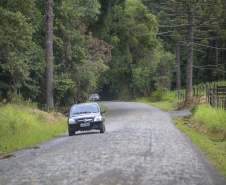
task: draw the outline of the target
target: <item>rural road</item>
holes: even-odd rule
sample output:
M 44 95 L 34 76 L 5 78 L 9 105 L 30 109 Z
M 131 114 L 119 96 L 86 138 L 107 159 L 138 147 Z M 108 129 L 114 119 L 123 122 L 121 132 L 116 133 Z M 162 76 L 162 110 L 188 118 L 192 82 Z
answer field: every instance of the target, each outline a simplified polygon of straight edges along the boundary
M 74 136 L 69 137 L 67 133 L 40 144 L 37 149 L 26 149 L 11 153 L 14 156 L 7 159 L 0 160 L 0 184 L 3 185 L 50 185 L 120 185 L 225 185 L 226 183 L 214 168 L 206 162 L 204 154 L 192 144 L 180 131 L 176 129 L 169 113 L 162 111 L 158 109 L 142 103 L 116 102 L 99 102 L 108 107 L 111 113 L 106 117 L 106 133 L 100 135 L 99 131 L 79 132 Z

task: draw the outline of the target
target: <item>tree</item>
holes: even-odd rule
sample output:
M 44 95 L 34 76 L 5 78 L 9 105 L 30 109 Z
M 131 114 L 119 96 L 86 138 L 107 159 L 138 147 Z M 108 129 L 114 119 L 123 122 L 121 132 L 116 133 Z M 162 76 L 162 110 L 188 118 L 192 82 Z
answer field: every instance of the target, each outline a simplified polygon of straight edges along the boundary
M 159 43 L 155 36 L 158 29 L 152 25 L 157 24 L 154 16 L 148 13 L 146 7 L 138 0 L 130 0 L 124 1 L 100 1 L 102 6 L 100 18 L 98 22 L 90 26 L 94 36 L 102 38 L 106 42 L 110 43 L 113 47 L 112 52 L 112 59 L 108 64 L 109 69 L 102 78 L 105 84 L 104 88 L 111 93 L 114 98 L 130 95 L 133 96 L 148 95 L 152 91 L 154 91 L 154 79 L 152 75 L 156 64 L 158 60 L 154 51 Z M 139 76 L 143 71 L 145 74 Z
M 193 70 L 194 50 L 194 46 L 198 44 L 194 42 L 194 32 L 202 28 L 210 28 L 210 26 L 215 24 L 214 20 L 215 21 L 219 15 L 221 11 L 221 2 L 217 0 L 210 0 L 206 1 L 198 0 L 200 1 L 192 0 L 180 0 L 164 2 L 157 2 L 153 0 L 144 0 L 147 4 L 152 10 L 160 10 L 160 14 L 163 12 L 167 16 L 164 18 L 168 20 L 168 24 L 165 22 L 160 23 L 159 27 L 164 28 L 169 28 L 166 32 L 165 36 L 169 36 L 172 37 L 175 31 L 181 34 L 182 38 L 186 39 L 187 50 L 186 85 L 186 102 L 189 103 L 193 96 L 192 93 Z M 182 30 L 178 31 L 178 29 L 179 28 Z M 180 42 L 182 43 L 182 39 Z
M 155 82 L 156 80 L 155 86 L 156 86 L 158 90 L 165 91 L 170 91 L 171 87 L 171 82 L 173 73 L 175 70 L 176 66 L 175 61 L 175 57 L 172 53 L 168 52 L 165 52 L 164 50 L 160 52 L 160 60 L 158 64 L 157 63 L 157 68 L 155 74 Z
M 46 99 L 47 109 L 48 107 L 51 111 L 54 107 L 53 94 L 53 0 L 46 0 L 46 37 L 45 35 L 46 41 L 46 53 L 45 57 L 46 63 Z
M 67 1 L 55 1 L 54 10 L 55 10 L 54 25 L 54 91 L 54 99 L 57 104 L 63 104 L 81 102 L 87 98 L 89 94 L 97 90 L 99 78 L 107 69 L 106 65 L 111 59 L 111 50 L 112 46 L 108 43 L 99 38 L 94 37 L 92 31 L 87 27 L 97 21 L 100 7 L 98 0 L 69 0 Z
M 194 10 L 195 2 L 194 4 L 192 0 L 189 4 L 185 4 L 188 5 L 187 13 L 188 17 L 188 25 L 189 23 L 188 30 L 188 47 L 187 58 L 186 79 L 186 103 L 188 103 L 192 100 L 193 96 L 192 82 L 193 76 L 193 57 L 194 39 Z
M 180 43 L 178 40 L 176 43 L 176 63 L 177 67 L 176 74 L 176 89 L 179 90 L 181 89 L 181 71 L 180 67 L 181 69 L 180 60 L 181 62 L 180 57 Z
M 0 46 L 0 57 L 1 61 L 0 66 L 5 73 L 9 73 L 11 76 L 11 80 L 8 81 L 12 88 L 15 95 L 19 94 L 19 90 L 24 86 L 33 91 L 37 92 L 39 88 L 33 84 L 33 81 L 30 75 L 33 68 L 32 62 L 40 63 L 42 59 L 36 59 L 37 55 L 42 56 L 42 52 L 40 48 L 36 45 L 32 39 L 32 36 L 35 31 L 32 25 L 28 21 L 26 17 L 19 12 L 15 13 L 7 10 L 0 7 L 0 41 L 1 39 Z

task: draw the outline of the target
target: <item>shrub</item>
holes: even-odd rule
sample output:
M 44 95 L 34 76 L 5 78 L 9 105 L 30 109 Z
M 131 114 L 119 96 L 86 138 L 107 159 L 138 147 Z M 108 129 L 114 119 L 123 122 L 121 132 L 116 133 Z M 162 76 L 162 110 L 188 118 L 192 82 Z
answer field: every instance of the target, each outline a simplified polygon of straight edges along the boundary
M 161 101 L 164 94 L 164 92 L 159 90 L 155 91 L 151 96 L 151 101 L 154 102 Z
M 168 91 L 170 92 L 165 92 L 162 97 L 162 100 L 165 101 L 169 101 L 171 103 L 177 102 L 178 100 L 176 96 L 176 92 L 174 91 Z
M 151 99 L 152 102 L 163 101 L 170 101 L 168 102 L 173 103 L 177 101 L 178 101 L 176 96 L 175 95 L 175 91 L 170 91 L 168 92 L 164 91 L 158 90 L 156 91 L 152 94 L 150 99 Z
M 199 106 L 200 105 L 195 105 L 191 108 L 190 112 L 193 114 L 195 114 L 196 113 Z

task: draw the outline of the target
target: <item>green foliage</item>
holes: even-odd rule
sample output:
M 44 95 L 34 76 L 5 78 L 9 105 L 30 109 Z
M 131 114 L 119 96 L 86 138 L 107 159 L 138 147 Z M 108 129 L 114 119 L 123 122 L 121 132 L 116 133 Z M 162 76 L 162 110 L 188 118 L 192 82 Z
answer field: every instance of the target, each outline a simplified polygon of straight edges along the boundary
M 174 103 L 178 101 L 176 95 L 175 91 L 169 91 L 157 90 L 151 95 L 150 100 L 153 102 L 164 101 L 172 103 Z
M 175 88 L 175 56 L 174 46 L 176 41 L 181 41 L 181 65 L 182 85 L 186 85 L 185 70 L 187 47 L 182 46 L 186 42 L 187 32 L 184 26 L 174 26 L 174 25 L 187 25 L 187 10 L 193 6 L 195 12 L 201 12 L 195 18 L 194 25 L 201 25 L 195 29 L 194 72 L 194 84 L 210 81 L 225 80 L 225 52 L 219 48 L 224 48 L 226 38 L 225 15 L 226 5 L 224 1 L 212 0 L 204 1 L 212 6 L 202 5 L 203 1 L 178 1 L 176 7 L 174 1 L 120 0 L 55 0 L 54 5 L 54 101 L 58 106 L 74 103 L 88 97 L 89 93 L 103 91 L 117 98 L 121 97 L 128 98 L 146 96 L 150 96 L 155 90 L 168 91 Z M 44 58 L 45 46 L 45 0 L 0 0 L 0 85 L 1 99 L 13 99 L 11 94 L 8 98 L 6 93 L 12 91 L 16 94 L 28 99 L 39 102 L 42 106 L 45 101 L 45 66 Z M 168 14 L 176 15 L 176 10 L 185 16 L 175 17 Z M 173 27 L 161 27 L 165 24 Z M 151 6 L 150 2 L 159 5 Z M 215 47 L 219 47 L 217 54 Z M 215 62 L 218 57 L 218 66 Z M 156 8 L 164 6 L 161 10 Z M 204 45 L 199 47 L 196 43 Z M 207 30 L 217 30 L 211 32 Z
M 182 86 L 186 86 L 186 75 L 187 51 L 187 38 L 189 30 L 187 29 L 188 21 L 188 15 L 193 9 L 194 27 L 194 53 L 193 62 L 194 66 L 193 79 L 194 85 L 202 82 L 224 80 L 225 78 L 225 53 L 223 48 L 225 48 L 225 35 L 223 30 L 225 30 L 225 14 L 226 6 L 225 1 L 213 0 L 199 1 L 186 0 L 188 1 L 157 1 L 143 0 L 143 1 L 150 11 L 156 15 L 156 20 L 158 21 L 159 27 L 158 37 L 165 50 L 175 54 L 175 45 L 178 40 L 180 44 L 181 68 L 181 80 Z M 173 81 L 173 88 L 175 88 L 176 81 Z M 164 78 L 163 81 L 168 78 Z
M 59 106 L 61 100 L 66 94 L 66 93 L 70 91 L 75 92 L 76 90 L 76 83 L 69 78 L 68 75 L 69 74 L 63 74 L 63 73 L 59 76 L 55 77 L 54 86 L 55 87 L 54 90 L 54 95 L 56 100 L 55 104 L 57 105 L 55 106 Z
M 45 86 L 43 79 L 45 74 L 44 52 L 45 46 L 44 40 L 45 18 L 45 2 L 38 0 L 26 0 L 22 2 L 15 0 L 8 1 L 1 1 L 0 5 L 0 14 L 1 18 L 0 23 L 0 57 L 1 61 L 0 66 L 0 77 L 4 73 L 11 77 L 0 83 L 0 90 L 3 91 L 3 96 L 6 97 L 6 92 L 12 87 L 15 94 L 21 94 L 27 99 L 37 100 L 41 103 L 45 102 L 43 94 L 45 90 L 43 87 Z M 64 1 L 56 1 L 54 4 L 54 81 L 55 102 L 59 104 L 63 102 L 67 102 L 67 99 L 76 99 L 87 94 L 94 89 L 98 87 L 97 82 L 99 77 L 107 68 L 103 62 L 106 61 L 108 53 L 103 55 L 99 58 L 92 60 L 92 56 L 89 51 L 89 46 L 86 41 L 90 40 L 89 44 L 94 41 L 92 34 L 86 27 L 90 24 L 96 21 L 100 12 L 100 5 L 98 0 L 68 0 Z M 102 52 L 105 49 L 101 45 L 96 47 Z M 13 84 L 13 86 L 7 86 L 4 84 Z M 90 32 L 88 37 L 87 32 Z
M 2 104 L 5 104 L 10 102 L 11 104 L 15 104 L 19 106 L 21 105 L 26 107 L 33 108 L 38 108 L 38 103 L 36 102 L 32 102 L 32 100 L 30 99 L 27 100 L 20 94 L 16 96 L 15 95 L 12 91 L 8 91 L 7 96 L 7 102 L 5 98 L 4 101 L 5 99 L 5 103 Z
M 95 28 L 92 27 L 95 36 L 103 37 L 104 40 L 110 43 L 115 47 L 112 50 L 112 61 L 108 62 L 109 69 L 105 75 L 103 80 L 108 82 L 108 86 L 107 88 L 117 96 L 121 96 L 125 97 L 125 92 L 128 92 L 129 97 L 131 93 L 136 96 L 144 95 L 146 96 L 150 94 L 153 84 L 153 75 L 158 58 L 155 53 L 159 52 L 155 49 L 159 44 L 155 36 L 158 28 L 153 25 L 157 25 L 155 18 L 152 14 L 149 14 L 145 6 L 138 0 L 127 0 L 124 5 L 123 1 L 120 3 L 112 2 L 105 2 L 101 1 L 102 8 L 103 8 L 99 19 L 104 21 L 98 23 L 98 25 L 95 25 Z
M 54 85 L 54 95 L 55 101 L 59 105 L 60 103 L 67 104 L 67 102 L 74 103 L 77 101 L 82 101 L 88 97 L 89 93 L 95 90 L 98 86 L 98 80 L 100 76 L 107 68 L 104 62 L 108 61 L 110 58 L 106 50 L 106 44 L 95 38 L 93 38 L 92 34 L 87 28 L 87 26 L 95 21 L 99 12 L 100 5 L 97 0 L 88 1 L 74 0 L 70 0 L 61 2 L 55 4 L 56 11 L 54 21 L 55 19 L 54 33 L 55 31 L 54 44 L 55 61 L 54 72 L 54 79 L 56 79 Z M 106 52 L 101 55 L 98 53 L 103 53 L 104 50 Z M 64 71 L 68 71 L 65 75 Z M 108 60 L 106 60 L 108 56 Z
M 98 1 L 98 0 L 67 0 L 68 5 L 71 6 L 69 5 L 73 4 L 73 10 L 75 10 L 78 15 L 87 23 L 85 24 L 89 24 L 98 19 L 97 15 L 100 13 L 100 5 Z
M 161 101 L 163 97 L 164 93 L 163 91 L 158 90 L 154 92 L 151 96 L 151 101 L 154 102 Z
M 226 112 L 222 109 L 218 109 L 214 108 L 209 105 L 200 105 L 194 115 L 195 120 L 206 127 L 209 132 L 220 132 L 224 135 L 222 136 L 225 140 L 226 138 Z
M 137 98 L 135 101 L 137 102 L 146 103 L 150 105 L 161 109 L 165 111 L 173 111 L 177 110 L 177 101 L 171 102 L 167 101 L 163 101 L 153 102 L 153 98 L 151 97 L 144 97 L 142 98 Z M 164 98 L 164 95 L 163 96 Z
M 38 123 L 33 115 L 28 110 L 28 108 L 24 108 L 22 111 L 21 109 L 18 105 L 8 104 L 3 107 L 1 107 L 0 116 L 1 114 L 1 124 L 0 129 L 2 133 L 1 134 L 5 133 L 3 132 L 9 133 L 7 132 L 14 133 L 15 133 L 24 129 L 35 127 L 39 124 Z
M 165 111 L 169 111 L 167 112 L 172 111 L 176 111 L 177 109 L 177 103 L 176 102 L 172 103 L 168 101 L 163 101 L 159 102 L 149 103 L 150 105 L 156 107 Z
M 27 18 L 19 12 L 14 13 L 4 9 L 0 7 L 0 18 L 1 16 L 0 25 L 0 55 L 1 61 L 0 66 L 4 72 L 10 73 L 13 83 L 13 91 L 17 94 L 18 89 L 24 86 L 34 91 L 37 91 L 39 87 L 35 86 L 30 75 L 33 71 L 39 70 L 41 68 L 32 68 L 38 66 L 42 60 L 43 53 L 41 49 L 34 43 L 32 39 L 32 35 L 34 32 L 32 25 L 27 22 Z M 35 65 L 31 64 L 35 61 Z
M 64 132 L 66 132 L 67 128 L 66 119 L 54 118 L 58 121 L 49 122 L 47 118 L 47 114 L 45 114 L 37 109 L 31 108 L 25 106 L 13 104 L 8 104 L 0 107 L 0 115 L 1 119 L 0 124 L 0 154 L 5 153 L 11 152 L 17 150 L 28 147 L 30 147 L 45 140 L 49 139 L 58 135 Z
M 161 52 L 160 60 L 157 66 L 155 77 L 156 81 L 155 86 L 158 88 L 156 89 L 165 90 L 170 90 L 172 78 L 173 72 L 175 71 L 176 67 L 175 60 L 175 56 L 168 52 Z
M 144 96 L 147 96 L 148 93 L 150 93 L 150 87 L 149 85 L 151 84 L 151 80 L 153 79 L 151 75 L 153 74 L 150 69 L 149 69 L 146 67 L 142 68 L 136 68 L 132 70 L 133 83 L 133 87 L 137 89 L 136 91 L 138 91 L 142 92 Z
M 199 105 L 194 105 L 190 110 L 191 113 L 194 114 L 197 112 Z
M 178 101 L 177 97 L 176 96 L 176 92 L 174 91 L 165 91 L 162 97 L 163 102 L 164 101 L 167 101 L 171 103 L 174 103 Z

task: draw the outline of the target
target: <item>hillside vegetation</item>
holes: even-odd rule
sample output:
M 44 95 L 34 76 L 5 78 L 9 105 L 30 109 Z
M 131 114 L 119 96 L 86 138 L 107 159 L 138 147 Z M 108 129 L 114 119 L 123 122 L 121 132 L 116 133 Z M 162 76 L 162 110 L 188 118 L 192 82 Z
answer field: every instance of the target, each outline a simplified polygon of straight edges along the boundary
M 1 119 L 0 124 L 0 154 L 6 153 L 18 150 L 24 148 L 31 147 L 41 142 L 49 139 L 67 131 L 67 123 L 66 119 L 62 114 L 58 113 L 48 113 L 38 110 L 37 108 L 23 105 L 12 104 L 8 104 L 0 107 L 0 115 Z

